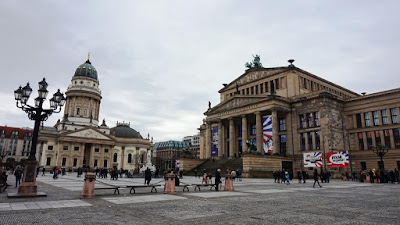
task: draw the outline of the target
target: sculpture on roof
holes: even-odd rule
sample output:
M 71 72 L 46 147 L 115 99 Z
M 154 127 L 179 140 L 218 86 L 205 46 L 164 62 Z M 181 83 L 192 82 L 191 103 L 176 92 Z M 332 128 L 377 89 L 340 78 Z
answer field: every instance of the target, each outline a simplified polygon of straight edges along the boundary
M 262 65 L 260 61 L 260 56 L 256 54 L 255 56 L 253 55 L 254 58 L 252 62 L 246 62 L 245 65 L 248 69 L 257 68 L 262 68 Z

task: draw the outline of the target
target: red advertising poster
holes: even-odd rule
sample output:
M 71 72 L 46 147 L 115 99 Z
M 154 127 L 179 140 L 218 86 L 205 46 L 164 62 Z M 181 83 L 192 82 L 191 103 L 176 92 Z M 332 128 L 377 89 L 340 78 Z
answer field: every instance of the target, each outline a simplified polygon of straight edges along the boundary
M 340 152 L 331 152 L 327 153 L 327 164 L 329 168 L 338 167 L 349 167 L 349 155 L 347 151 L 342 151 Z

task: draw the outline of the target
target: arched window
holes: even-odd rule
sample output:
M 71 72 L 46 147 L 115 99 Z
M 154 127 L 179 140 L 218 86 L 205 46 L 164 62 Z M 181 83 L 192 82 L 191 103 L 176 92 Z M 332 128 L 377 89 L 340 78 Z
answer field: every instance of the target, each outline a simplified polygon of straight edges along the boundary
M 128 163 L 132 163 L 132 154 L 128 154 Z
M 113 160 L 113 162 L 117 162 L 117 153 L 114 153 Z

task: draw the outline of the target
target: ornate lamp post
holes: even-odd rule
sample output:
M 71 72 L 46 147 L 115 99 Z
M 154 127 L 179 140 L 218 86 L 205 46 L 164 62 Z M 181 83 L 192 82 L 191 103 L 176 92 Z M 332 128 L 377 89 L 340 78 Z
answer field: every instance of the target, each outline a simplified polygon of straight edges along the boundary
M 36 176 L 36 169 L 37 165 L 36 158 L 36 149 L 39 131 L 40 123 L 47 120 L 49 116 L 53 113 L 59 113 L 62 107 L 65 103 L 66 99 L 59 89 L 58 90 L 49 101 L 50 101 L 50 109 L 43 109 L 43 103 L 46 98 L 48 93 L 47 88 L 48 85 L 44 78 L 39 84 L 38 97 L 34 99 L 35 106 L 31 106 L 27 104 L 27 102 L 32 92 L 32 90 L 28 82 L 25 87 L 21 88 L 21 86 L 16 90 L 14 92 L 17 107 L 20 108 L 28 114 L 28 118 L 35 121 L 31 147 L 30 153 L 26 164 L 22 183 L 18 190 L 18 195 L 37 195 Z
M 388 153 L 389 149 L 389 147 L 380 145 L 376 146 L 377 147 L 372 146 L 372 148 L 373 152 L 377 154 L 380 158 L 380 160 L 381 168 L 379 168 L 380 170 L 384 170 L 383 156 L 387 153 Z

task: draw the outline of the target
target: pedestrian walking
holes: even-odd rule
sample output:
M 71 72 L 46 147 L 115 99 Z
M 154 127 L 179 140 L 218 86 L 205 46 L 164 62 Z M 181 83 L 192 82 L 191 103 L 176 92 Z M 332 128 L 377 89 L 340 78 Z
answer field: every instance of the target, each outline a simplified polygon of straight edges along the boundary
M 302 171 L 302 175 L 303 183 L 306 183 L 307 176 L 308 176 L 306 171 L 303 169 Z
M 314 187 L 315 189 L 315 184 L 317 183 L 321 189 L 322 187 L 320 184 L 318 179 L 319 175 L 317 169 L 314 169 L 314 175 L 313 173 L 314 179 L 313 189 Z
M 43 167 L 42 170 L 42 176 L 45 176 L 45 167 Z
M 297 174 L 298 178 L 298 182 L 301 183 L 302 179 L 302 175 L 301 171 L 298 171 Z
M 16 183 L 15 187 L 19 187 L 18 186 L 21 182 L 21 180 L 23 173 L 22 169 L 19 167 L 15 170 L 15 171 L 14 173 L 16 181 Z
M 215 176 L 215 190 L 218 191 L 219 191 L 219 186 L 221 182 L 222 184 L 221 179 L 221 173 L 220 175 L 221 170 L 219 169 L 217 169 Z

